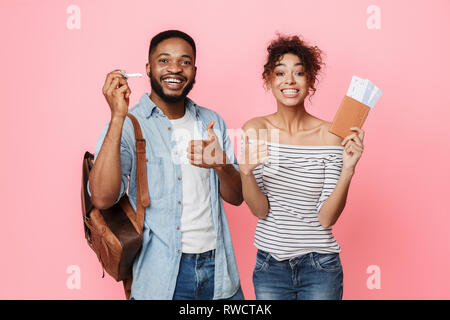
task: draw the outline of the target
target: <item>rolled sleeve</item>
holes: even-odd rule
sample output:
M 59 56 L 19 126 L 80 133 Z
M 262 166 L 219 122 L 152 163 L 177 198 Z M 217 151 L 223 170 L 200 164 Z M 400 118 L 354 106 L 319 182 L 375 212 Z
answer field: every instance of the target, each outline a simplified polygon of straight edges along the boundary
M 124 124 L 120 146 L 121 175 L 121 183 L 119 195 L 113 204 L 115 204 L 124 196 L 128 189 L 130 178 L 130 174 L 132 169 L 133 157 L 129 143 L 127 140 L 127 136 L 125 133 L 126 124 L 128 119 L 127 119 Z M 96 147 L 94 158 L 94 164 L 102 147 L 102 146 L 107 133 L 109 126 L 109 122 L 103 129 L 98 140 Z M 87 189 L 90 197 L 91 195 L 89 184 L 88 180 Z
M 316 210 L 318 214 L 321 208 L 325 202 L 334 190 L 339 179 L 342 168 L 342 154 L 332 154 L 325 159 L 325 175 L 323 187 L 321 194 L 318 201 L 316 205 Z
M 229 131 L 225 122 L 220 116 L 219 119 L 221 123 L 222 134 L 223 148 L 227 156 L 228 161 L 233 165 L 235 169 L 239 172 L 239 168 L 237 159 L 234 152 L 234 146 L 231 140 L 229 135 Z

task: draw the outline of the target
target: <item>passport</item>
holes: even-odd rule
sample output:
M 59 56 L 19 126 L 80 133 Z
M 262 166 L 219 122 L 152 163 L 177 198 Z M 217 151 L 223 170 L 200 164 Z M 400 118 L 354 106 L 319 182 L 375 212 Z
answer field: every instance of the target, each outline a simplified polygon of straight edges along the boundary
M 382 94 L 382 91 L 367 79 L 362 79 L 356 76 L 353 76 L 348 90 L 341 103 L 330 127 L 328 131 L 342 138 L 344 138 L 352 133 L 351 127 L 362 127 L 370 111 L 380 98 Z

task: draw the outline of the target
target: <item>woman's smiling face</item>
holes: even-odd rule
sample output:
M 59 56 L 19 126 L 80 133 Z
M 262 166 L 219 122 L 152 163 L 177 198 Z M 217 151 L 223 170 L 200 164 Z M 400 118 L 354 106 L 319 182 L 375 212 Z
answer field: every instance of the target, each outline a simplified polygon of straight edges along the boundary
M 266 79 L 266 84 L 268 88 L 272 90 L 272 92 L 278 103 L 287 106 L 296 106 L 302 103 L 309 93 L 309 86 L 306 73 L 305 73 L 303 64 L 297 55 L 290 53 L 285 53 L 275 65 L 269 79 Z

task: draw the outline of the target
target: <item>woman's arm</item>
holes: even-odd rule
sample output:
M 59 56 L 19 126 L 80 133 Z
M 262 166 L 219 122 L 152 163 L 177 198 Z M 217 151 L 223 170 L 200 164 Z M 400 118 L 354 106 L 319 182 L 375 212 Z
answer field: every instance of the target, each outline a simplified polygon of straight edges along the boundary
M 244 173 L 241 168 L 240 170 L 242 185 L 242 189 L 244 200 L 247 204 L 253 214 L 257 217 L 262 219 L 266 217 L 269 211 L 269 205 L 267 197 L 259 188 L 257 184 L 256 180 L 252 172 L 248 173 Z
M 241 161 L 239 165 L 239 170 L 242 183 L 242 191 L 244 200 L 247 204 L 253 214 L 257 217 L 262 219 L 266 217 L 269 211 L 269 203 L 267 197 L 260 189 L 254 176 L 253 171 L 258 165 L 268 160 L 268 156 L 267 147 L 264 141 L 258 142 L 259 135 L 258 133 L 259 129 L 263 129 L 258 125 L 258 120 L 249 120 L 243 127 L 243 149 L 241 153 Z M 252 143 L 248 142 L 250 137 L 256 141 Z
M 349 188 L 351 180 L 355 171 L 351 170 L 343 169 L 334 190 L 322 206 L 318 215 L 319 222 L 320 222 L 323 228 L 328 228 L 335 224 L 339 217 L 345 207 Z
M 343 154 L 343 164 L 341 173 L 338 181 L 333 191 L 326 201 L 323 204 L 318 214 L 319 221 L 324 228 L 328 228 L 335 224 L 339 217 L 345 207 L 350 183 L 355 171 L 355 167 L 362 154 L 364 148 L 363 144 L 364 134 L 365 134 L 363 130 L 357 127 L 354 127 L 350 129 L 357 132 L 346 137 L 341 143 L 344 147 Z

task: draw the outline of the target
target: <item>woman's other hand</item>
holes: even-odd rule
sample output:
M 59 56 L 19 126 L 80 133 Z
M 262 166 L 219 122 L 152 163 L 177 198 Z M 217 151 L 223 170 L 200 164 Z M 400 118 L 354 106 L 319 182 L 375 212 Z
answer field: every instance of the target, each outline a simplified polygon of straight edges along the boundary
M 267 145 L 265 141 L 261 140 L 256 140 L 249 143 L 249 137 L 245 134 L 243 138 L 243 143 L 241 151 L 242 158 L 239 164 L 239 169 L 242 174 L 247 175 L 252 174 L 253 169 L 260 165 L 262 163 L 267 162 L 269 158 L 268 154 Z

